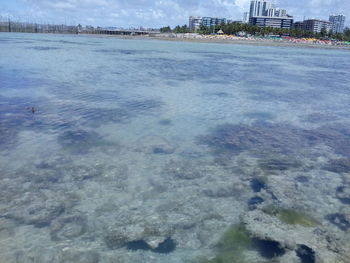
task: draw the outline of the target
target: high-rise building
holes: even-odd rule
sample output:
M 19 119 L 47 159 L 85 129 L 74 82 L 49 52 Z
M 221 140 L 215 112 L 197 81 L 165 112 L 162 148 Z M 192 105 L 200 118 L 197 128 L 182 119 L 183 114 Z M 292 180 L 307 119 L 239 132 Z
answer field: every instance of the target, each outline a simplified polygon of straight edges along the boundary
M 274 8 L 274 4 L 273 1 L 269 0 L 253 0 L 251 1 L 249 17 L 268 16 L 269 14 L 269 10 Z M 271 14 L 271 11 L 270 12 Z
M 304 20 L 303 24 L 304 28 L 304 30 L 310 31 L 314 33 L 320 33 L 323 31 L 327 32 L 328 33 L 332 28 L 332 24 L 331 22 L 317 19 L 307 19 L 309 20 Z
M 342 33 L 344 32 L 345 16 L 343 15 L 331 15 L 329 18 L 329 20 L 332 24 L 332 28 L 331 30 L 335 33 Z
M 267 27 L 282 28 L 291 29 L 293 22 L 293 17 L 288 15 L 285 9 L 276 8 L 274 0 L 252 0 L 250 7 L 250 13 L 249 24 L 256 25 L 260 27 Z
M 243 14 L 243 18 L 242 22 L 245 23 L 249 23 L 249 13 L 248 12 L 244 12 Z
M 275 8 L 274 16 L 277 17 L 286 17 L 287 15 L 287 10 L 278 8 L 276 10 Z

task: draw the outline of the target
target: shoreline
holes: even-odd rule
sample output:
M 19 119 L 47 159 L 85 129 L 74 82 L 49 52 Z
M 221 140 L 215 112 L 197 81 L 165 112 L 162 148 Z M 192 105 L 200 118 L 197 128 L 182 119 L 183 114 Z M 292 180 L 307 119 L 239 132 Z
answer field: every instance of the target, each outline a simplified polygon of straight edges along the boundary
M 151 36 L 145 35 L 141 36 L 119 35 L 97 34 L 78 34 L 84 36 L 103 37 L 108 38 L 129 39 L 150 40 L 154 40 L 176 42 L 182 42 L 203 43 L 224 44 L 243 45 L 273 47 L 310 48 L 328 49 L 341 50 L 350 50 L 350 45 L 330 45 L 315 43 L 305 43 L 283 42 L 274 40 L 258 39 L 251 40 L 251 39 L 236 38 L 234 39 L 214 38 L 192 37 L 171 37 L 162 35 L 158 36 Z

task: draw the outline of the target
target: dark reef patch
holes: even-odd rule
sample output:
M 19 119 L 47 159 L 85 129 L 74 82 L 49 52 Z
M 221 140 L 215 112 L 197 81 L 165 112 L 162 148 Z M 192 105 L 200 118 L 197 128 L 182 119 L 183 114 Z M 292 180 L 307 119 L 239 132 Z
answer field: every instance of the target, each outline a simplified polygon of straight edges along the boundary
M 333 149 L 335 153 L 341 154 L 345 156 L 350 156 L 350 130 L 348 126 L 340 124 L 339 125 L 325 126 L 312 130 L 307 130 L 285 123 L 254 122 L 252 125 L 242 124 L 226 124 L 220 125 L 213 129 L 206 135 L 197 137 L 197 142 L 208 146 L 214 155 L 236 156 L 242 152 L 247 151 L 254 156 L 266 158 L 266 156 L 281 156 L 278 158 L 286 160 L 278 163 L 272 163 L 272 167 L 283 170 L 291 166 L 297 168 L 302 164 L 294 161 L 290 164 L 290 160 L 284 159 L 289 156 L 299 154 L 309 150 L 309 148 L 319 145 L 326 145 Z
M 347 186 L 341 186 L 336 189 L 336 195 L 337 197 L 342 203 L 346 204 L 350 204 L 350 186 L 346 185 Z
M 26 49 L 30 49 L 40 51 L 45 51 L 58 50 L 62 48 L 57 47 L 40 46 L 35 46 L 33 47 L 29 47 Z
M 151 248 L 145 241 L 141 240 L 137 240 L 135 241 L 131 241 L 126 244 L 127 249 L 134 251 L 139 250 L 143 250 L 148 251 L 146 250 L 151 250 Z
M 305 176 L 298 176 L 296 179 L 297 182 L 302 183 L 307 183 L 311 180 L 307 177 Z
M 176 243 L 173 239 L 169 238 L 168 238 L 162 242 L 158 246 L 158 247 L 152 250 L 154 252 L 163 254 L 167 254 L 172 252 L 175 251 L 176 247 Z
M 346 159 L 342 158 L 344 159 L 334 159 L 329 161 L 324 167 L 325 170 L 337 173 L 349 173 L 350 171 L 350 159 Z
M 95 132 L 88 131 L 82 130 L 71 130 L 65 132 L 58 136 L 58 141 L 61 146 L 65 149 L 68 150 L 73 153 L 83 154 L 90 150 L 91 148 L 99 146 L 102 146 L 104 143 L 101 136 Z
M 338 213 L 333 213 L 335 214 L 330 214 L 326 216 L 326 219 L 330 221 L 331 223 L 335 225 L 340 229 L 344 231 L 346 231 L 350 229 L 350 223 L 347 218 L 346 218 L 344 214 Z
M 157 247 L 153 249 L 144 241 L 143 240 L 131 241 L 126 244 L 127 249 L 135 251 L 138 250 L 152 251 L 153 252 L 163 254 L 168 254 L 172 252 L 176 249 L 176 244 L 174 240 L 170 238 L 167 238 L 167 239 L 160 243 Z
M 265 258 L 270 259 L 284 255 L 286 252 L 286 251 L 281 245 L 279 242 L 270 240 L 264 240 L 255 238 L 254 240 L 253 238 L 253 247 L 258 251 L 261 256 Z
M 257 192 L 261 192 L 261 190 L 266 188 L 266 184 L 262 179 L 258 178 L 254 178 L 250 181 L 250 185 L 253 191 L 257 193 Z
M 296 251 L 297 256 L 300 258 L 301 262 L 302 263 L 315 263 L 316 261 L 315 251 L 313 250 L 309 247 L 305 245 L 298 245 L 298 247 Z
M 252 197 L 250 200 L 249 198 L 248 205 L 249 209 L 252 210 L 256 209 L 258 205 L 262 204 L 264 201 L 264 199 L 258 196 L 256 196 Z
M 300 168 L 302 165 L 302 163 L 297 160 L 293 160 L 292 158 L 281 158 L 279 159 L 275 158 L 273 159 L 261 159 L 258 161 L 259 165 L 259 166 L 262 170 L 272 172 L 276 171 L 279 172 L 284 171 L 295 168 Z

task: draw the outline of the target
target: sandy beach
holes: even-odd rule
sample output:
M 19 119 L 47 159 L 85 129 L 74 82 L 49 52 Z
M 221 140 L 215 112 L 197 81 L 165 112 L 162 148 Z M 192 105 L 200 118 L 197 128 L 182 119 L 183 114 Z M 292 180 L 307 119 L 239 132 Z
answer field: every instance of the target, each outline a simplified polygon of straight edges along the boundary
M 282 47 L 310 48 L 333 49 L 350 50 L 350 45 L 340 44 L 335 44 L 330 41 L 310 40 L 301 39 L 285 40 L 276 39 L 260 38 L 248 37 L 250 38 L 232 36 L 226 35 L 210 35 L 188 34 L 159 34 L 138 36 L 134 36 L 112 35 L 80 34 L 87 36 L 95 36 L 128 39 L 154 39 L 164 41 L 172 41 L 204 43 L 236 44 L 239 45 L 267 46 Z

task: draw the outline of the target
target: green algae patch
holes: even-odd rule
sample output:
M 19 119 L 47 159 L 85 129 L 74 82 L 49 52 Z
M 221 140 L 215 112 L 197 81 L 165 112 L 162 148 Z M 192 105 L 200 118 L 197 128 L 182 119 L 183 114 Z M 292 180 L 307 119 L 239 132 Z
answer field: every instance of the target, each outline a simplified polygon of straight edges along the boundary
M 321 224 L 318 221 L 302 212 L 290 209 L 280 209 L 270 206 L 263 208 L 263 212 L 271 216 L 275 216 L 279 218 L 280 221 L 289 225 L 300 225 L 306 227 L 314 227 Z
M 286 209 L 282 209 L 284 210 L 280 210 L 278 214 L 278 218 L 283 222 L 290 225 L 299 225 L 307 227 L 314 227 L 320 224 L 320 223 L 311 217 L 300 212 L 294 210 Z
M 195 263 L 248 263 L 243 255 L 243 251 L 251 247 L 252 243 L 252 239 L 250 237 L 248 232 L 243 224 L 239 224 L 230 228 L 228 231 L 226 231 L 220 240 L 217 245 L 217 251 L 216 256 L 212 259 L 203 258 L 199 258 L 193 261 Z
M 251 239 L 248 232 L 243 224 L 240 224 L 230 228 L 223 236 L 219 242 L 218 247 L 220 251 L 233 250 L 240 250 L 248 248 L 251 244 Z

